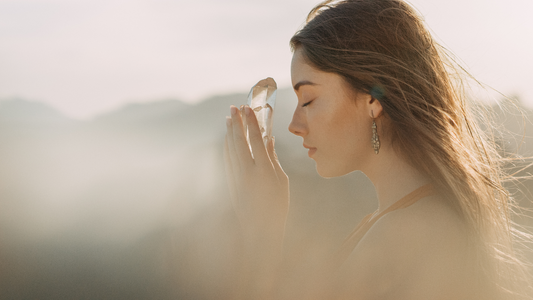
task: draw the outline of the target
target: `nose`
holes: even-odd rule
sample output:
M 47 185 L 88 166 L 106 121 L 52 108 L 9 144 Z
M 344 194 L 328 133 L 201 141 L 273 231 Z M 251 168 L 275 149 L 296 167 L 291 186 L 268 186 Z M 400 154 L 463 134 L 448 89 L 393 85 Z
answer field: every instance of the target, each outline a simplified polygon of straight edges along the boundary
M 308 129 L 306 119 L 304 113 L 302 112 L 297 108 L 294 113 L 290 124 L 289 125 L 288 130 L 295 135 L 303 137 L 304 136 L 308 133 Z

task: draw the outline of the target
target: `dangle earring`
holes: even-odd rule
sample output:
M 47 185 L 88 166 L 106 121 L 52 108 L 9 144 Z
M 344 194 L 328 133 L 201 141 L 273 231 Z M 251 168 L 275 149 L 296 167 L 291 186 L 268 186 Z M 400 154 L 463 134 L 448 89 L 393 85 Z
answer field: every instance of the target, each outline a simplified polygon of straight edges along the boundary
M 379 137 L 377 131 L 377 126 L 375 122 L 375 119 L 373 115 L 373 111 L 371 111 L 372 117 L 372 145 L 375 152 L 377 155 L 379 152 L 380 146 L 380 142 Z

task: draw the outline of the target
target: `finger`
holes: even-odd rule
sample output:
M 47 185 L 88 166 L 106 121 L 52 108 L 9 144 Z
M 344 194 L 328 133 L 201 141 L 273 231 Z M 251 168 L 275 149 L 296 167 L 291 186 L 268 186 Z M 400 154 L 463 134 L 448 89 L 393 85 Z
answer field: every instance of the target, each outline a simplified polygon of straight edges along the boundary
M 275 139 L 273 136 L 269 141 L 267 146 L 268 154 L 271 160 L 277 175 L 279 181 L 285 184 L 288 184 L 288 177 L 282 168 L 277 155 L 275 151 Z
M 241 105 L 239 109 L 240 115 L 242 119 L 243 127 L 243 131 L 246 139 L 247 128 L 247 125 L 246 116 L 244 112 L 244 105 Z
M 226 135 L 224 142 L 223 151 L 224 155 L 225 167 L 227 181 L 229 189 L 229 191 L 232 203 L 233 203 L 234 205 L 237 200 L 236 185 L 234 177 L 232 165 L 230 156 L 229 152 L 228 141 L 228 136 Z
M 249 106 L 245 106 L 245 112 L 247 123 L 249 139 L 256 163 L 263 166 L 272 164 L 267 154 L 263 140 L 262 134 L 261 134 L 255 113 L 253 111 Z
M 240 164 L 241 170 L 250 166 L 254 164 L 254 160 L 252 158 L 248 144 L 245 137 L 244 128 L 241 116 L 238 109 L 234 106 L 231 106 L 231 114 L 233 134 L 233 141 L 236 155 L 238 160 Z
M 233 134 L 233 130 L 232 119 L 228 116 L 226 120 L 227 132 L 227 137 L 226 139 L 227 141 L 229 157 L 233 174 L 235 180 L 237 177 L 235 176 L 240 176 L 240 163 L 236 153 L 234 142 Z
M 249 148 L 249 141 L 247 124 L 246 115 L 244 111 L 244 105 L 241 105 L 239 109 L 240 115 L 242 119 L 243 127 L 243 131 L 244 137 Z M 253 160 L 254 157 L 253 152 L 251 152 L 251 156 Z

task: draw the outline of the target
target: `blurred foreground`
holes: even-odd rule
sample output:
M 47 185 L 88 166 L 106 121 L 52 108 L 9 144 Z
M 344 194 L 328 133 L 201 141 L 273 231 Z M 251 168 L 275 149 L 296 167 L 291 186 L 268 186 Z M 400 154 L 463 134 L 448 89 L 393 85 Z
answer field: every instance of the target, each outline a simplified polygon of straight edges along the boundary
M 245 104 L 246 94 L 237 94 L 211 98 L 193 107 L 174 100 L 143 104 L 133 104 L 113 113 L 101 116 L 91 121 L 73 121 L 41 104 L 15 99 L 0 101 L 0 299 L 225 299 L 235 271 L 233 262 L 239 252 L 235 251 L 237 224 L 232 213 L 226 185 L 222 154 L 225 116 L 229 114 L 229 104 Z M 363 216 L 377 208 L 373 186 L 365 176 L 358 172 L 339 178 L 323 180 L 316 173 L 313 161 L 308 158 L 299 138 L 291 135 L 287 129 L 296 101 L 293 91 L 280 89 L 274 119 L 277 152 L 284 168 L 291 180 L 291 208 L 287 232 L 287 248 L 290 256 L 310 261 L 317 260 L 337 247 Z M 533 155 L 533 139 L 521 137 L 532 135 L 533 127 L 529 122 L 523 123 L 520 115 L 512 109 L 504 114 L 496 108 L 496 116 L 500 123 L 516 135 L 500 140 L 507 152 Z M 524 209 L 522 217 L 515 219 L 522 225 L 531 226 L 531 194 L 533 183 L 531 178 L 512 188 Z M 519 174 L 529 174 L 527 169 Z

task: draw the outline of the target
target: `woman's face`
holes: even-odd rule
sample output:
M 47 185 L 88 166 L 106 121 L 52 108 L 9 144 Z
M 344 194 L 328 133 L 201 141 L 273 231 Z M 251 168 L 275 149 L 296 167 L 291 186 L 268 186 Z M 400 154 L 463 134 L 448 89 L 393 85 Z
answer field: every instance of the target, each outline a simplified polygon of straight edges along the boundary
M 331 177 L 340 176 L 356 170 L 364 170 L 375 154 L 373 150 L 371 141 L 372 133 L 372 119 L 368 104 L 371 99 L 370 95 L 355 92 L 342 77 L 334 73 L 328 73 L 318 70 L 307 63 L 300 49 L 294 52 L 291 68 L 292 83 L 298 98 L 298 104 L 288 129 L 293 133 L 303 138 L 304 147 L 309 149 L 309 156 L 316 161 L 318 173 L 324 177 Z

